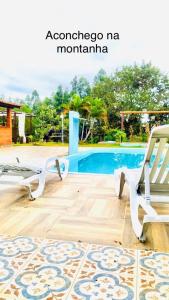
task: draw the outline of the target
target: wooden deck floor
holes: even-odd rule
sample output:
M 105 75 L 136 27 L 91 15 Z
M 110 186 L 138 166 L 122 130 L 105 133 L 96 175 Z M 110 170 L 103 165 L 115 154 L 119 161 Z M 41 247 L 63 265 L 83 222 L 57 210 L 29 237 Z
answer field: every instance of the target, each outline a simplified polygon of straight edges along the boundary
M 15 235 L 24 235 L 37 237 L 79 241 L 115 245 L 121 244 L 125 247 L 136 248 L 155 249 L 169 252 L 169 225 L 157 224 L 150 225 L 148 231 L 148 239 L 146 243 L 142 244 L 136 239 L 131 227 L 129 205 L 126 195 L 120 202 L 115 196 L 114 189 L 113 176 L 107 175 L 70 175 L 62 182 L 55 176 L 49 176 L 43 197 L 39 198 L 32 202 L 28 200 L 25 190 L 17 187 L 1 188 L 0 193 L 0 234 Z M 163 213 L 169 213 L 169 206 L 165 205 Z

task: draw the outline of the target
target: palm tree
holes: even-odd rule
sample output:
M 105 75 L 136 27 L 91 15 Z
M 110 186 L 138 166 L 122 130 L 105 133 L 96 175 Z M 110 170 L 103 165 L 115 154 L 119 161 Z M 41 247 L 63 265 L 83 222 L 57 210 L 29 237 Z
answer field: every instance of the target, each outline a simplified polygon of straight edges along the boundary
M 75 94 L 74 94 L 71 99 L 70 102 L 64 105 L 63 104 L 64 112 L 65 113 L 66 113 L 71 110 L 78 111 L 82 118 L 83 117 L 87 117 L 88 113 L 89 115 L 90 109 L 90 102 L 85 100 L 85 98 L 82 99 L 79 95 Z
M 84 140 L 85 141 L 87 140 L 90 135 L 92 135 L 93 131 L 94 124 L 97 120 L 106 122 L 107 120 L 107 112 L 105 108 L 105 106 L 102 100 L 103 99 L 97 98 L 93 98 L 89 96 L 90 97 L 86 97 L 90 104 L 90 110 L 88 118 L 90 124 L 89 129 Z
M 83 120 L 82 131 L 81 136 L 81 140 L 83 140 L 84 130 L 85 124 L 87 120 L 90 125 L 86 135 L 84 139 L 85 142 L 91 134 L 92 136 L 93 129 L 95 122 L 99 120 L 100 122 L 104 121 L 105 123 L 107 120 L 107 113 L 103 100 L 99 98 L 92 98 L 91 96 L 87 96 L 83 98 L 76 94 L 75 93 L 72 97 L 71 101 L 67 104 L 63 106 L 64 108 L 64 113 L 66 113 L 71 110 L 77 111 L 80 115 Z

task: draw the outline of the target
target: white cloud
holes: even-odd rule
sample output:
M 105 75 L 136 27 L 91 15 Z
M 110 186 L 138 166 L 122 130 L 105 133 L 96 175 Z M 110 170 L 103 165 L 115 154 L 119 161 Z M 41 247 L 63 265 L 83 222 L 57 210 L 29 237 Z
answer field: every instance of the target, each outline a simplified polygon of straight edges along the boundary
M 104 68 L 107 72 L 112 72 L 112 70 L 125 64 L 140 63 L 144 60 L 146 62 L 150 61 L 164 71 L 169 71 L 169 64 L 168 55 L 169 51 L 168 34 L 169 21 L 168 20 L 168 0 L 162 0 L 150 1 L 142 0 L 107 0 L 103 1 L 93 0 L 68 0 L 43 0 L 17 0 L 13 1 L 9 0 L 1 0 L 0 5 L 1 16 L 0 21 L 0 94 L 4 94 L 7 96 L 23 96 L 35 88 L 39 91 L 41 96 L 50 95 L 59 83 L 68 86 L 73 76 L 77 74 L 86 76 L 91 79 L 100 68 Z M 58 55 L 56 52 L 57 41 L 44 40 L 48 30 L 55 32 L 74 32 L 78 30 L 85 32 L 120 32 L 120 41 L 109 41 L 109 54 L 101 56 L 97 55 L 78 54 L 74 55 Z

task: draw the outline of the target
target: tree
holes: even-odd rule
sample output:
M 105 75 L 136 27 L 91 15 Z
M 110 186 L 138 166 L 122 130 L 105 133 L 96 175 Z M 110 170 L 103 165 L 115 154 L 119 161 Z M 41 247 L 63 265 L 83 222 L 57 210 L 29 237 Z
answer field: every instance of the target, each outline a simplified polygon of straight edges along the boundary
M 104 80 L 107 76 L 107 75 L 104 69 L 100 69 L 99 71 L 94 78 L 94 82 L 95 84 L 100 82 Z
M 87 82 L 86 78 L 82 77 L 81 76 L 78 80 L 77 76 L 75 76 L 72 81 L 71 84 L 72 88 L 71 93 L 73 94 L 77 94 L 82 98 L 90 94 L 90 85 L 88 81 Z
M 89 125 L 90 123 L 89 129 L 84 140 L 85 141 L 89 138 L 90 134 L 93 138 L 93 129 L 96 122 L 99 122 L 101 126 L 102 125 L 102 121 L 105 123 L 107 120 L 107 113 L 103 100 L 98 98 L 93 98 L 90 96 L 89 96 L 83 99 L 89 103 L 90 103 L 90 110 L 88 115 Z
M 92 98 L 91 96 L 87 96 L 83 98 L 76 94 L 74 94 L 69 104 L 65 105 L 65 109 L 64 111 L 66 114 L 69 110 L 73 110 L 79 112 L 80 116 L 83 120 L 82 128 L 81 139 L 83 139 L 84 133 L 84 129 L 86 122 L 89 124 L 88 130 L 86 126 L 86 135 L 84 139 L 85 142 L 91 134 L 92 136 L 93 130 L 93 128 L 95 123 L 99 123 L 100 125 L 107 120 L 107 113 L 104 102 L 103 103 L 102 99 L 96 98 Z
M 31 109 L 32 105 L 32 100 L 30 96 L 28 95 L 26 95 L 25 100 L 25 104 L 28 105 Z
M 32 107 L 36 107 L 40 102 L 40 98 L 38 92 L 35 90 L 33 90 L 31 97 L 32 103 Z
M 119 115 L 120 107 L 120 103 L 118 102 L 116 93 L 115 89 L 115 85 L 114 80 L 110 77 L 105 77 L 103 80 L 95 83 L 91 91 L 91 96 L 94 98 L 101 98 L 104 104 L 107 109 L 107 116 L 109 124 L 110 124 L 114 127 L 117 127 L 118 125 L 118 121 L 120 121 Z
M 60 85 L 59 85 L 56 90 L 56 91 L 53 95 L 52 100 L 53 98 L 53 104 L 58 113 L 61 113 L 63 110 L 63 106 L 67 103 L 69 102 L 70 98 L 70 94 L 67 90 L 63 90 L 63 87 Z
M 33 102 L 34 102 L 38 100 L 40 100 L 39 95 L 37 91 L 38 90 L 33 90 L 32 93 L 31 98 Z
M 45 98 L 45 100 L 37 105 L 35 111 L 36 118 L 35 118 L 34 122 L 35 130 L 35 134 L 38 139 L 43 139 L 45 134 L 52 128 L 56 128 L 54 127 L 58 124 L 58 120 L 59 116 L 58 116 L 56 111 L 53 106 L 52 103 L 49 102 L 50 99 L 49 98 Z
M 125 110 L 167 110 L 169 105 L 169 79 L 167 75 L 162 73 L 159 69 L 149 64 L 144 64 L 140 65 L 125 66 L 115 71 L 110 77 L 102 68 L 95 76 L 92 88 L 85 77 L 74 77 L 71 83 L 72 87 L 70 91 L 59 85 L 51 97 L 47 97 L 41 102 L 38 93 L 35 89 L 31 95 L 27 95 L 25 99 L 25 105 L 21 108 L 26 112 L 33 112 L 35 116 L 34 120 L 36 132 L 39 137 L 43 137 L 44 133 L 53 126 L 57 129 L 60 129 L 60 114 L 65 112 L 65 124 L 68 124 L 68 116 L 66 113 L 70 110 L 78 111 L 83 121 L 80 121 L 81 139 L 87 140 L 90 136 L 97 140 L 106 136 L 106 133 L 113 129 L 117 131 L 120 126 L 120 111 Z M 141 123 L 141 115 L 130 115 L 125 118 L 124 124 L 126 133 L 129 137 L 132 128 L 133 130 L 133 138 L 140 133 Z M 150 127 L 157 122 L 168 123 L 168 116 L 159 115 L 157 116 L 151 116 L 149 123 Z M 23 103 L 23 101 L 16 99 L 17 103 Z
M 71 82 L 71 86 L 72 86 L 71 92 L 74 94 L 77 94 L 78 92 L 78 79 L 76 75 Z
M 150 110 L 155 110 L 166 109 L 169 104 L 169 81 L 168 77 L 164 74 L 162 74 L 158 68 L 154 67 L 150 64 L 142 64 L 141 66 L 137 65 L 131 66 L 125 66 L 115 72 L 113 76 L 103 78 L 101 81 L 95 83 L 92 89 L 91 96 L 101 98 L 104 102 L 107 108 L 108 112 L 108 117 L 109 125 L 115 127 L 119 127 L 120 123 L 120 119 L 119 112 L 122 110 L 141 110 L 145 109 Z M 141 115 L 135 116 L 130 115 L 126 124 L 129 131 L 129 126 L 131 122 L 139 125 L 134 127 L 137 132 L 141 121 Z
M 90 108 L 90 103 L 81 98 L 80 96 L 75 94 L 75 96 L 74 94 L 70 102 L 70 109 L 77 111 L 83 116 L 87 113 L 89 112 Z
M 40 101 L 40 98 L 38 93 L 37 90 L 33 90 L 31 96 L 30 95 L 26 95 L 24 103 L 25 102 L 32 110 L 33 108 L 33 107 L 37 105 Z
M 113 78 L 115 85 L 116 89 L 117 99 L 125 109 L 136 110 L 144 110 L 142 109 L 153 110 L 151 109 L 157 110 L 161 108 L 166 104 L 169 104 L 168 97 L 169 99 L 169 80 L 167 76 L 161 73 L 159 69 L 155 67 L 150 64 L 143 64 L 140 66 L 136 65 L 132 66 L 127 66 L 123 67 L 120 71 L 116 71 Z

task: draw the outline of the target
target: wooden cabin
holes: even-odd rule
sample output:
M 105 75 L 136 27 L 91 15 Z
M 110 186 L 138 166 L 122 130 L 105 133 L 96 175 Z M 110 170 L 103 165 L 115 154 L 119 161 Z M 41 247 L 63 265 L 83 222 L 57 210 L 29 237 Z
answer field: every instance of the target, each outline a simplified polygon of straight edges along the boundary
M 1 100 L 0 101 L 0 109 L 3 108 L 3 110 L 6 110 L 6 112 L 2 119 L 0 123 L 0 146 L 3 145 L 8 145 L 12 144 L 12 109 L 16 108 L 20 108 L 21 106 L 17 104 L 8 102 Z

